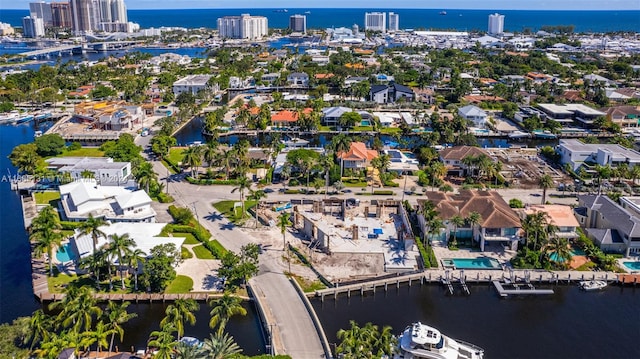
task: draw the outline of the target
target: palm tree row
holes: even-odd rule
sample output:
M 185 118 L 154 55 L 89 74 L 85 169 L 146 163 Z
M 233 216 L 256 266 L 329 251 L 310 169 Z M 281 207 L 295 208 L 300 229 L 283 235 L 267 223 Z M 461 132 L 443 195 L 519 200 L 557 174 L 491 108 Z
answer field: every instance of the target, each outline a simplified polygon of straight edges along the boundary
M 351 320 L 349 329 L 340 329 L 337 333 L 337 338 L 341 341 L 336 348 L 337 354 L 346 359 L 373 358 L 377 358 L 388 357 L 392 355 L 397 343 L 397 338 L 393 335 L 391 326 L 385 326 L 379 331 L 378 326 L 368 322 L 361 328 L 355 321 Z
M 205 145 L 197 145 L 191 146 L 183 152 L 183 163 L 191 169 L 191 177 L 197 180 L 198 174 L 198 167 L 201 166 L 204 160 L 207 164 L 209 168 L 216 166 L 225 170 L 225 179 L 228 180 L 232 169 L 236 172 L 236 176 L 239 178 L 243 177 L 249 164 L 248 154 L 249 144 L 247 141 L 240 141 L 234 145 L 232 149 L 228 150 L 222 150 L 218 148 L 218 143 L 214 141 L 210 141 Z
M 86 286 L 80 288 L 68 287 L 65 298 L 61 301 L 51 303 L 49 309 L 59 313 L 54 316 L 46 314 L 41 308 L 32 314 L 29 324 L 29 332 L 26 341 L 37 357 L 44 358 L 55 358 L 65 348 L 75 348 L 77 356 L 81 350 L 85 351 L 95 344 L 95 350 L 99 352 L 104 349 L 112 351 L 116 334 L 122 342 L 124 335 L 124 329 L 122 325 L 137 315 L 126 311 L 130 302 L 117 303 L 110 301 L 104 309 L 98 306 L 95 298 L 90 288 Z

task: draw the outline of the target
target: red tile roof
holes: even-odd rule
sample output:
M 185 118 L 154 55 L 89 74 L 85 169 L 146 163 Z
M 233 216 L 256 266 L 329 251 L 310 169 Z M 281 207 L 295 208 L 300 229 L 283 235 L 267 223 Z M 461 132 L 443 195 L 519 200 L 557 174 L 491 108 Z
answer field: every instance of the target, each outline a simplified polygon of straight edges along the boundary
M 345 152 L 339 152 L 337 156 L 343 160 L 354 160 L 369 161 L 374 158 L 378 157 L 378 152 L 374 150 L 369 150 L 363 142 L 352 142 L 349 151 Z

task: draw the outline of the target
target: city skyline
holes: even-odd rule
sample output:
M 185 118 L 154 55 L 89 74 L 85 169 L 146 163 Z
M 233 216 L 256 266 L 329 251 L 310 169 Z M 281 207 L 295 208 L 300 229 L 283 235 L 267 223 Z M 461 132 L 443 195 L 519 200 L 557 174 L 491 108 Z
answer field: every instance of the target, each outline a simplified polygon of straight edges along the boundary
M 344 1 L 332 0 L 307 0 L 308 7 L 301 7 L 299 2 L 288 0 L 261 1 L 249 0 L 218 0 L 214 6 L 210 0 L 182 0 L 174 2 L 160 4 L 154 0 L 125 0 L 127 8 L 131 10 L 142 9 L 181 9 L 214 8 L 248 9 L 267 8 L 299 8 L 303 9 L 324 8 L 351 8 L 374 9 L 400 9 L 404 8 L 492 10 L 640 10 L 640 0 L 609 0 L 605 2 L 598 0 L 586 0 L 582 1 L 568 0 L 532 0 L 525 2 L 517 2 L 506 0 L 488 0 L 481 2 L 473 0 L 435 0 L 424 3 L 419 3 L 414 0 L 397 0 L 391 8 L 387 2 L 379 0 L 352 0 L 346 5 Z M 13 0 L 10 4 L 6 2 L 0 5 L 0 10 L 18 9 L 16 10 L 28 9 L 33 0 Z

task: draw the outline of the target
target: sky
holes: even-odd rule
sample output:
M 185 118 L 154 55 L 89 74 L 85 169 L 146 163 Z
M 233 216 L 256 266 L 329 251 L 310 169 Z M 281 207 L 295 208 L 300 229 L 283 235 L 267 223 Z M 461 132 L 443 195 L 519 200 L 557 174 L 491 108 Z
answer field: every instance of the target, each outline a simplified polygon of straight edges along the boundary
M 366 8 L 370 9 L 381 8 L 389 9 L 410 8 L 459 9 L 520 10 L 640 10 L 640 0 L 481 0 L 395 0 L 392 7 L 388 0 L 308 0 L 302 2 L 298 0 L 148 0 L 125 0 L 128 9 L 162 9 L 217 8 L 299 8 L 303 7 L 308 9 L 319 8 Z M 0 9 L 28 9 L 28 4 L 36 0 L 0 0 Z

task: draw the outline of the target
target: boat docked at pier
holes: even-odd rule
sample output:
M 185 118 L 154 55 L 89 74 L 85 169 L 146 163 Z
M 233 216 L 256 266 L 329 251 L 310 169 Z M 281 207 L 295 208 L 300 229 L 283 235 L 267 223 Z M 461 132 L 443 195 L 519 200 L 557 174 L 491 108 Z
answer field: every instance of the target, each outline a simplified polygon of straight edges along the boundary
M 394 359 L 417 359 L 421 358 L 434 359 L 482 359 L 484 354 L 484 350 L 472 344 L 450 338 L 440 333 L 440 331 L 427 325 L 417 322 L 406 328 L 399 338 L 398 343 L 398 353 L 394 355 Z
M 589 281 L 582 281 L 578 284 L 582 290 L 589 291 L 594 291 L 603 289 L 607 286 L 607 282 L 606 281 L 598 280 L 591 280 Z

